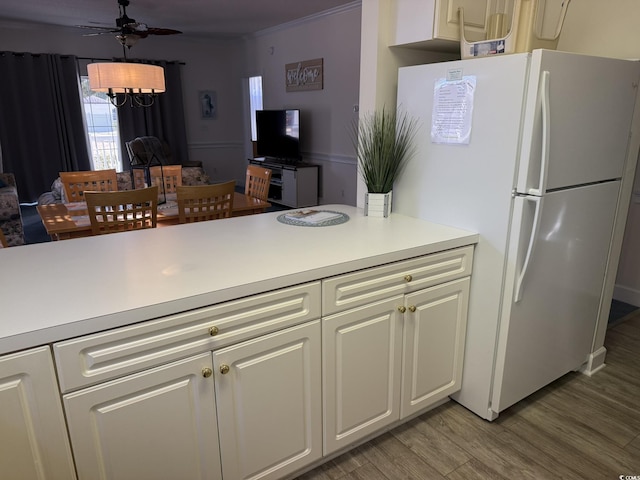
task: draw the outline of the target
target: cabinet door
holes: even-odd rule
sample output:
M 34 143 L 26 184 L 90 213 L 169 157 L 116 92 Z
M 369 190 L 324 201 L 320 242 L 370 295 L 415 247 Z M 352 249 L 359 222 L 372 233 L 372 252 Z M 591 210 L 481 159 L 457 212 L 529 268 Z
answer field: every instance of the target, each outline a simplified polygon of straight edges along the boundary
M 76 478 L 50 351 L 47 346 L 36 349 L 0 357 L 0 477 L 8 479 L 34 480 L 54 479 L 67 480 Z
M 382 428 L 399 419 L 402 332 L 401 315 L 397 309 L 403 305 L 403 296 L 398 295 L 389 299 L 323 318 L 323 396 L 325 413 L 324 422 L 325 436 L 324 455 L 329 454 Z
M 102 479 L 134 480 L 221 479 L 215 407 L 211 354 L 206 353 L 63 396 L 79 479 L 91 480 Z
M 405 314 L 402 398 L 401 405 L 401 418 L 405 417 L 434 404 L 460 389 L 464 351 L 469 287 L 470 279 L 468 277 L 420 291 L 406 296 L 405 303 L 407 310 Z
M 320 321 L 318 320 L 287 329 L 214 352 L 214 364 L 223 476 L 225 480 L 257 478 L 264 479 L 278 479 L 313 462 L 322 456 L 322 434 Z
M 282 188 L 281 192 L 282 196 L 280 202 L 285 205 L 296 208 L 298 207 L 297 202 L 297 186 L 296 171 L 289 169 L 282 169 Z
M 305 166 L 296 169 L 296 183 L 297 187 L 296 202 L 296 207 L 305 207 L 318 205 L 318 166 Z
M 401 45 L 428 42 L 435 40 L 446 40 L 450 42 L 437 44 L 443 49 L 448 45 L 450 49 L 457 48 L 460 37 L 458 14 L 458 8 L 463 6 L 465 21 L 465 36 L 469 42 L 485 39 L 487 20 L 491 12 L 497 11 L 498 0 L 396 0 L 395 45 Z M 509 10 L 508 15 L 512 12 L 511 1 L 507 6 Z

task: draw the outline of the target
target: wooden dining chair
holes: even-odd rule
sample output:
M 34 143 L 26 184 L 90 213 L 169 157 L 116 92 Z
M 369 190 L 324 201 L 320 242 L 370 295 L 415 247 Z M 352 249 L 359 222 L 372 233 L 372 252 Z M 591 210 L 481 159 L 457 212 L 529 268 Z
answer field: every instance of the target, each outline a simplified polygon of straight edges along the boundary
M 251 196 L 266 201 L 268 200 L 269 187 L 272 174 L 272 170 L 255 165 L 248 165 L 246 170 L 245 191 L 245 195 Z
M 4 234 L 1 229 L 0 232 L 0 248 L 8 248 L 8 243 L 5 236 L 4 235 Z
M 160 193 L 162 193 L 162 183 L 164 178 L 165 190 L 166 193 L 176 193 L 175 187 L 182 184 L 182 165 L 165 165 L 161 166 L 157 165 L 149 168 L 149 174 L 151 182 L 151 185 L 158 185 Z M 133 185 L 135 189 L 145 188 L 146 178 L 145 170 L 140 168 L 132 169 L 133 175 Z
M 176 187 L 182 185 L 182 165 L 168 165 L 164 166 L 155 166 L 150 168 L 150 173 L 152 185 L 157 185 L 162 193 L 162 184 L 164 180 L 164 192 L 168 194 L 170 193 L 174 194 L 177 192 Z
M 148 188 L 113 192 L 96 192 L 86 191 L 84 196 L 87 204 L 87 209 L 90 220 L 93 235 L 113 233 L 148 228 L 155 228 L 157 224 L 158 186 L 153 186 Z
M 118 190 L 117 185 L 117 177 L 115 168 L 110 170 L 85 171 L 63 172 L 59 172 L 61 181 L 64 187 L 67 203 L 84 201 L 83 191 L 100 191 L 105 192 Z
M 177 198 L 179 218 L 179 223 L 189 223 L 201 221 L 228 218 L 231 216 L 235 186 L 235 181 L 231 181 L 225 183 L 209 185 L 189 186 L 177 186 Z

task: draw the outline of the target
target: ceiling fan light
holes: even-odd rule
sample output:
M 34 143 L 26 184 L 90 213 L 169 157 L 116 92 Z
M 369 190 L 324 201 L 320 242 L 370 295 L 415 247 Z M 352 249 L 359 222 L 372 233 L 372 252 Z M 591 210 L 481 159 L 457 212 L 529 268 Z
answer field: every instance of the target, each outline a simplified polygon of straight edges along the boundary
M 164 71 L 163 67 L 159 66 L 144 64 L 121 62 L 115 62 L 111 63 L 92 63 L 87 65 L 90 87 L 93 91 L 114 94 L 156 94 L 165 92 L 165 86 Z
M 116 35 L 116 39 L 118 40 L 120 44 L 129 48 L 130 48 L 136 44 L 142 37 L 140 35 L 134 34 L 122 34 L 120 35 Z

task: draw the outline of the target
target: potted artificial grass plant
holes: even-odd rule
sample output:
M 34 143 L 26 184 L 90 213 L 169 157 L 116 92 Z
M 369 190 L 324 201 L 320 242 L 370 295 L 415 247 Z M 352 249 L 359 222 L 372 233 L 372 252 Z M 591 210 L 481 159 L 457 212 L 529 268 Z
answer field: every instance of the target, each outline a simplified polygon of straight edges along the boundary
M 358 170 L 366 185 L 367 189 L 365 201 L 365 215 L 383 217 L 387 217 L 391 210 L 392 191 L 394 182 L 399 176 L 405 164 L 415 152 L 415 147 L 413 142 L 417 128 L 417 120 L 409 118 L 407 114 L 383 108 L 365 115 L 360 118 L 354 137 L 356 144 L 356 152 L 358 163 Z

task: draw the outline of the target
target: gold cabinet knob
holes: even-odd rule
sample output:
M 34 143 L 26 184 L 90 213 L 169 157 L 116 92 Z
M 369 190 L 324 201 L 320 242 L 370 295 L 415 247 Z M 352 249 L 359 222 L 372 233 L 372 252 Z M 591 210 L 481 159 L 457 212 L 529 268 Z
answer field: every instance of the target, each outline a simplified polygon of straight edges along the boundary
M 223 375 L 228 373 L 230 369 L 229 365 L 223 364 L 220 366 L 220 373 L 223 374 Z
M 213 326 L 209 328 L 209 334 L 212 336 L 216 336 L 219 332 L 219 331 L 218 327 L 214 326 Z
M 411 282 L 413 279 L 411 275 L 405 275 L 404 280 L 407 282 Z
M 400 306 L 399 305 L 398 310 L 401 313 L 405 313 L 406 311 L 406 307 L 402 306 Z
M 206 367 L 202 369 L 202 374 L 204 378 L 208 378 L 213 374 L 213 370 L 211 368 L 207 367 Z
M 416 311 L 416 306 L 412 305 L 408 307 L 409 311 L 413 313 L 414 312 Z

